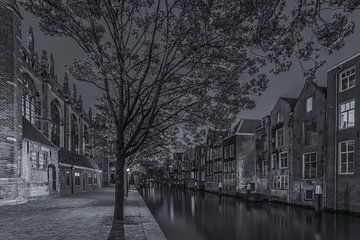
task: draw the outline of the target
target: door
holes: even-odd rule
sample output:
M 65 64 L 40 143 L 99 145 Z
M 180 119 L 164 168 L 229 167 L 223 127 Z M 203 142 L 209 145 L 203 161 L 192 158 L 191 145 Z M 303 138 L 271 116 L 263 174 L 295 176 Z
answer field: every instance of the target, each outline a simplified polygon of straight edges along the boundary
M 57 178 L 56 173 L 56 169 L 54 165 L 52 164 L 51 163 L 48 167 L 48 178 L 49 188 L 50 192 L 55 192 L 56 190 L 56 185 L 57 181 L 56 180 Z

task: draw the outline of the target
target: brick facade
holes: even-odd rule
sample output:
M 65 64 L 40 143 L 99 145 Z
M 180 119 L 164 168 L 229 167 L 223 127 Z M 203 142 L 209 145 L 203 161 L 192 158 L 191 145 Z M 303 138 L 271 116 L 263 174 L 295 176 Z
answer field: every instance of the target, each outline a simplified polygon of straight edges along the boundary
M 0 127 L 0 205 L 11 203 L 23 202 L 30 198 L 59 193 L 63 186 L 61 177 L 57 151 L 61 149 L 85 156 L 84 161 L 88 163 L 88 159 L 93 157 L 90 148 L 91 141 L 85 138 L 85 128 L 90 132 L 91 124 L 91 116 L 83 110 L 81 96 L 77 97 L 75 93 L 71 98 L 68 89 L 68 79 L 64 80 L 63 87 L 58 82 L 54 70 L 54 60 L 51 54 L 49 59 L 45 50 L 39 59 L 34 47 L 34 37 L 31 28 L 28 34 L 28 47 L 22 47 L 21 24 L 22 19 L 15 1 L 0 1 Z M 98 174 L 100 170 L 96 165 L 92 165 L 88 171 Z M 74 169 L 81 168 L 81 164 L 70 166 Z
M 350 58 L 328 70 L 327 81 L 327 142 L 326 175 L 326 196 L 325 207 L 337 211 L 353 212 L 360 213 L 360 160 L 360 151 L 358 151 L 360 144 L 359 136 L 360 114 L 357 107 L 360 106 L 360 98 L 359 91 L 360 83 L 359 79 L 360 59 L 359 53 L 353 57 Z M 353 116 L 349 125 L 345 126 L 340 126 L 342 107 L 351 101 L 353 101 L 354 106 L 346 107 L 344 114 L 349 118 L 349 110 L 353 109 Z M 345 81 L 350 75 L 354 75 L 352 79 L 348 82 L 347 88 L 342 86 L 342 79 Z M 345 143 L 351 141 L 353 146 L 351 150 L 349 145 L 341 147 L 341 143 Z M 352 152 L 351 156 L 345 152 Z M 341 158 L 345 162 L 342 166 Z M 347 163 L 351 161 L 351 164 Z

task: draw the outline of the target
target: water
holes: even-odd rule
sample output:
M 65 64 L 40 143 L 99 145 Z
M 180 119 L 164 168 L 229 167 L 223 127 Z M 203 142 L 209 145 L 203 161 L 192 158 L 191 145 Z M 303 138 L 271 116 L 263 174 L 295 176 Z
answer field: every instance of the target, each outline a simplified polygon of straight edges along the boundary
M 313 210 L 291 207 L 282 205 L 263 203 L 249 203 L 230 197 L 223 196 L 220 200 L 216 194 L 160 188 L 148 188 L 140 191 L 146 203 L 152 212 L 166 236 L 170 240 L 230 240 L 234 239 L 241 240 L 341 240 L 360 240 L 360 217 L 351 216 L 340 214 L 325 213 L 320 217 L 315 215 Z

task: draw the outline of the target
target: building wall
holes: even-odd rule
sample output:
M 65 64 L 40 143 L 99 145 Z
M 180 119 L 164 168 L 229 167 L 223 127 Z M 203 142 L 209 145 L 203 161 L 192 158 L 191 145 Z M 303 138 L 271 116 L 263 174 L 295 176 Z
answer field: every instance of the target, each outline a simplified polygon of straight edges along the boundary
M 255 188 L 256 192 L 261 194 L 265 197 L 268 197 L 270 188 L 269 183 L 270 183 L 268 177 L 269 177 L 270 163 L 271 159 L 270 158 L 270 149 L 271 143 L 270 126 L 271 128 L 270 116 L 263 117 L 261 128 L 260 127 L 255 130 L 255 149 L 256 171 Z M 263 164 L 264 161 L 267 164 Z
M 315 191 L 316 185 L 320 185 L 323 190 L 323 178 L 324 162 L 326 158 L 326 96 L 322 89 L 321 89 L 313 83 L 307 82 L 302 91 L 297 102 L 294 112 L 294 158 L 291 166 L 292 174 L 290 180 L 290 203 L 312 206 L 313 207 L 315 203 Z M 304 167 L 304 154 L 315 153 L 316 155 L 316 176 L 305 178 Z M 316 131 L 313 140 L 307 143 L 305 142 L 304 129 L 304 122 L 311 121 L 316 122 Z M 306 106 L 306 100 L 310 97 L 312 97 L 312 110 L 307 113 Z M 312 198 L 309 198 L 310 192 L 312 193 Z
M 25 180 L 28 186 L 27 193 L 27 197 L 30 198 L 45 196 L 48 196 L 52 194 L 56 194 L 60 193 L 58 160 L 57 149 L 53 148 L 34 142 L 27 140 L 23 140 L 22 157 L 22 176 Z M 32 152 L 41 154 L 46 153 L 48 157 L 46 163 L 44 160 L 44 165 L 38 168 L 33 166 L 31 160 L 31 156 Z M 54 178 L 52 174 L 56 174 Z M 55 180 L 53 183 L 53 179 Z
M 88 169 L 74 168 L 72 169 L 71 167 L 60 165 L 59 176 L 60 174 L 60 193 L 66 195 L 70 194 L 77 193 L 92 191 L 100 189 L 102 185 L 102 177 L 101 172 Z M 76 180 L 76 176 L 78 172 L 80 174 L 79 178 L 81 179 L 78 183 Z M 89 182 L 89 176 L 92 176 L 92 182 Z M 94 180 L 96 175 L 96 181 Z
M 327 130 L 328 134 L 327 138 L 328 149 L 327 147 L 326 172 L 326 207 L 334 210 L 345 211 L 360 212 L 360 160 L 360 151 L 357 150 L 360 148 L 359 132 L 360 120 L 360 111 L 358 111 L 360 104 L 359 86 L 360 86 L 359 76 L 360 64 L 360 57 L 358 56 L 330 70 L 327 76 L 327 115 L 328 121 Z M 354 174 L 339 174 L 339 142 L 347 140 L 354 140 L 355 146 L 355 155 Z M 339 107 L 339 103 L 351 99 L 355 99 L 355 127 L 347 128 L 348 129 L 338 130 L 338 123 L 339 115 L 338 111 Z M 355 87 L 339 93 L 337 83 L 339 72 L 353 66 L 356 66 L 356 74 Z
M 283 188 L 274 188 L 274 177 L 279 176 L 288 176 L 291 174 L 288 167 L 284 168 L 280 168 L 279 163 L 280 163 L 279 156 L 280 152 L 287 152 L 288 156 L 288 166 L 291 166 L 292 162 L 293 150 L 292 144 L 293 138 L 293 134 L 292 123 L 293 119 L 291 106 L 284 100 L 280 98 L 274 107 L 271 112 L 271 154 L 276 154 L 276 161 L 274 165 L 271 164 L 271 160 L 270 163 L 271 169 L 269 173 L 270 199 L 271 200 L 286 202 L 288 202 L 289 192 L 288 186 Z M 284 144 L 280 147 L 276 147 L 276 131 L 282 128 L 284 129 Z M 283 121 L 279 123 L 277 121 L 277 116 L 278 112 L 282 112 L 283 116 Z
M 21 20 L 19 15 L 9 7 L 4 5 L 6 3 L 0 2 L 0 92 L 0 120 L 1 124 L 0 129 L 0 202 L 13 201 L 23 201 L 25 194 L 23 190 L 24 186 L 24 181 L 20 178 L 21 146 L 21 129 L 22 125 L 21 116 L 21 94 L 22 82 L 20 78 L 20 69 L 21 61 L 20 57 L 21 35 Z

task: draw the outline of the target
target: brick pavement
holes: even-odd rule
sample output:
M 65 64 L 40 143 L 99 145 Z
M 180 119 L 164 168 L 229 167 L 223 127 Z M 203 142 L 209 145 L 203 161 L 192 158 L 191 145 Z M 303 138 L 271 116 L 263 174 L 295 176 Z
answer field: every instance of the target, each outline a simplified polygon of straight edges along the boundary
M 133 187 L 129 192 L 128 196 L 125 200 L 125 208 L 124 212 L 125 218 L 125 223 L 123 224 L 120 222 L 113 227 L 109 236 L 109 240 L 123 240 L 125 235 L 125 240 L 166 240 L 166 238 L 160 227 L 137 190 L 136 191 Z
M 0 207 L 0 239 L 4 240 L 96 240 L 107 239 L 112 223 L 113 208 L 114 202 L 114 188 L 105 188 L 99 191 L 79 194 L 68 196 L 63 196 L 42 200 L 34 201 L 30 201 L 24 204 Z

